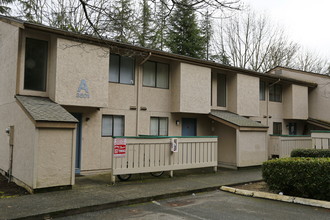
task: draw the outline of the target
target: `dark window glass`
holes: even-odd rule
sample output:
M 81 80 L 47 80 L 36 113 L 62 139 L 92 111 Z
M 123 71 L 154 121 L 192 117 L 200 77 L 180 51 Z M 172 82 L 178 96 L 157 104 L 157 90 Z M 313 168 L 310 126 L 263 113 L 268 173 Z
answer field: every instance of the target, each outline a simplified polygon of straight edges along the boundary
M 134 59 L 129 57 L 126 57 L 114 54 L 110 54 L 109 81 L 111 82 L 115 82 L 125 84 L 134 84 Z
M 288 127 L 289 133 L 289 135 L 297 135 L 297 123 L 289 123 Z
M 165 88 L 165 89 L 169 88 L 169 65 L 167 64 L 160 63 L 156 62 L 148 61 L 143 65 L 143 85 L 146 86 L 154 87 L 159 88 Z
M 124 116 L 112 115 L 103 115 L 102 118 L 102 136 L 105 137 L 120 136 L 124 136 Z
M 282 85 L 278 84 L 276 84 L 272 86 L 269 89 L 269 100 L 271 101 L 278 102 L 282 102 Z
M 224 107 L 226 107 L 226 76 L 222 74 L 218 74 L 217 79 L 217 106 Z
M 273 122 L 273 134 L 276 135 L 282 135 L 282 123 L 280 122 Z
M 260 81 L 259 95 L 259 99 L 261 100 L 265 100 L 265 85 L 266 85 L 264 81 Z
M 25 58 L 24 75 L 24 89 L 29 90 L 42 91 L 46 91 L 47 73 L 48 48 L 48 42 L 46 41 L 28 38 L 26 38 Z

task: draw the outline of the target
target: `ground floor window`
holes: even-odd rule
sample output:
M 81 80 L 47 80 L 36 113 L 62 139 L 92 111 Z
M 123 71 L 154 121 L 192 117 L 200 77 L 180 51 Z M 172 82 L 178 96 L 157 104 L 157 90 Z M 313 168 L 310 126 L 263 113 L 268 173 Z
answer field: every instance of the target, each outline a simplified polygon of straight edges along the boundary
M 282 135 L 282 123 L 280 122 L 273 122 L 273 134 L 276 135 Z
M 151 135 L 160 136 L 167 136 L 168 134 L 168 118 L 166 117 L 151 117 L 150 120 L 150 133 Z
M 120 136 L 124 136 L 124 116 L 116 115 L 103 115 L 102 118 L 102 136 L 105 137 Z

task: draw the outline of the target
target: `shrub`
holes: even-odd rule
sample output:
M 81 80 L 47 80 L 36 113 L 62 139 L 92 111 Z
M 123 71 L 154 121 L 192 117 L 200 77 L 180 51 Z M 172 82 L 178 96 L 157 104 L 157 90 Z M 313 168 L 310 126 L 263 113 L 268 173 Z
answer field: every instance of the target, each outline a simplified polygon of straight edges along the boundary
M 326 200 L 330 201 L 330 158 L 283 158 L 268 161 L 263 163 L 262 168 L 262 174 L 265 181 L 268 185 L 270 189 L 276 191 L 280 191 L 287 195 L 310 198 L 317 199 Z
M 330 149 L 296 149 L 291 152 L 291 157 L 312 157 L 316 158 L 321 157 L 330 157 Z

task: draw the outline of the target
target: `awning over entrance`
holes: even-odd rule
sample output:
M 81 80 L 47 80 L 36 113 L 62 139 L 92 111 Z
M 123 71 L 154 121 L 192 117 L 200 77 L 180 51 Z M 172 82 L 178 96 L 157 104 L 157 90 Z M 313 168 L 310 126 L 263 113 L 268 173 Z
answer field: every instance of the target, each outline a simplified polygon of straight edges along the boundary
M 79 121 L 73 116 L 60 105 L 52 101 L 48 98 L 43 97 L 21 96 L 15 96 L 18 102 L 24 110 L 36 124 L 37 127 L 41 127 L 45 126 L 49 126 L 50 123 L 54 124 L 57 123 L 56 127 L 75 127 L 75 124 Z
M 308 123 L 321 127 L 326 129 L 330 129 L 330 122 L 323 121 L 311 118 L 308 118 L 307 120 L 307 124 Z
M 247 118 L 231 112 L 227 111 L 216 110 L 212 110 L 209 115 L 209 117 L 216 121 L 217 121 L 226 125 L 232 127 L 241 131 L 266 131 L 268 130 L 268 126 L 266 126 L 260 123 Z

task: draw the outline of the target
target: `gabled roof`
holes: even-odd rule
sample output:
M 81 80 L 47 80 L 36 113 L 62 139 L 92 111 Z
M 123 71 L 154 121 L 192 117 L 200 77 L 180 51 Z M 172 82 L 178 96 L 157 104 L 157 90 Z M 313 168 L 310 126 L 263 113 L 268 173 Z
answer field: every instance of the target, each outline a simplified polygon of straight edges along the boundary
M 241 130 L 254 130 L 267 131 L 268 126 L 266 126 L 260 123 L 247 118 L 234 113 L 228 111 L 216 110 L 212 110 L 209 116 L 213 119 L 218 121 L 231 127 Z
M 79 121 L 67 111 L 60 105 L 50 100 L 49 98 L 41 97 L 23 96 L 17 95 L 16 98 L 21 105 L 32 118 L 34 121 L 39 122 L 57 122 L 76 123 Z
M 292 68 L 281 66 L 277 66 L 273 68 L 268 70 L 267 72 L 266 70 L 266 74 L 268 74 L 273 71 L 276 70 L 282 70 L 282 69 L 291 71 L 300 73 L 312 75 L 322 77 L 330 78 L 330 75 L 324 74 L 313 72 L 305 71 Z
M 292 78 L 275 75 L 266 74 L 255 71 L 245 69 L 228 65 L 217 63 L 213 61 L 209 61 L 190 57 L 171 53 L 153 49 L 146 48 L 134 45 L 122 43 L 114 41 L 107 39 L 101 39 L 94 36 L 71 32 L 47 26 L 40 24 L 33 23 L 25 21 L 12 17 L 2 16 L 0 14 L 0 20 L 18 26 L 22 28 L 28 28 L 55 34 L 59 36 L 66 37 L 85 42 L 92 43 L 99 45 L 103 45 L 107 47 L 112 46 L 119 48 L 128 49 L 134 50 L 140 52 L 147 54 L 145 55 L 151 54 L 152 56 L 176 60 L 197 65 L 205 66 L 211 68 L 233 73 L 239 73 L 253 76 L 272 81 L 276 81 L 281 78 L 281 81 L 311 87 L 315 87 L 318 85 L 315 83 L 306 81 L 298 80 Z

